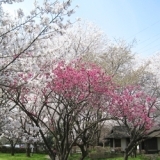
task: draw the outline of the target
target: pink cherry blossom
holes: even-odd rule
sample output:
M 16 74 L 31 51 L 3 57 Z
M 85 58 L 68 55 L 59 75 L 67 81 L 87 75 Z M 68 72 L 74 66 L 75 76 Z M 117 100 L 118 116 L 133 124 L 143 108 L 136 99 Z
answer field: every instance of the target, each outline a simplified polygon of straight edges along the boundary
M 146 130 L 150 129 L 153 125 L 154 123 L 154 119 L 150 116 L 154 114 L 155 110 L 154 105 L 156 101 L 156 99 L 144 93 L 139 87 L 135 86 L 128 86 L 121 89 L 113 96 L 112 102 L 109 108 L 108 107 L 108 111 L 111 115 L 112 116 L 116 117 L 121 120 L 121 121 L 126 123 L 127 122 L 130 127 L 145 128 Z

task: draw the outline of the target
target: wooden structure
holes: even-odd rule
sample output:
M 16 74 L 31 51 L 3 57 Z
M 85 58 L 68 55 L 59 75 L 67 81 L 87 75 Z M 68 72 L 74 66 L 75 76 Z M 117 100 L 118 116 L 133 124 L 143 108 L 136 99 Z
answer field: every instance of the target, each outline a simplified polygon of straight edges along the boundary
M 106 136 L 105 140 L 108 140 L 110 143 L 111 151 L 114 152 L 124 152 L 126 147 L 130 141 L 130 136 L 125 126 L 114 126 L 111 131 L 109 135 L 107 136 Z M 141 150 L 144 150 L 146 154 L 154 153 L 158 153 L 160 150 L 160 131 L 149 135 L 147 139 L 143 141 L 142 142 L 139 146 L 140 151 Z

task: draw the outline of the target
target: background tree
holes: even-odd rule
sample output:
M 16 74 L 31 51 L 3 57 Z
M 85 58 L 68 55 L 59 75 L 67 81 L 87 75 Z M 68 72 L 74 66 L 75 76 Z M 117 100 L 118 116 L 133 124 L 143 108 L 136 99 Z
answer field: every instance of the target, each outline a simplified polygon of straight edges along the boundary
M 8 112 L 10 113 L 5 118 L 6 123 L 5 124 L 2 128 L 2 135 L 3 135 L 2 137 L 6 139 L 9 143 L 11 146 L 11 155 L 14 156 L 15 152 L 15 147 L 16 145 L 22 137 L 23 133 L 23 128 L 22 130 L 20 122 L 18 118 L 19 118 L 18 113 L 12 110 L 13 111 Z
M 127 44 L 122 40 L 117 40 L 116 42 L 112 43 L 108 43 L 108 44 L 103 52 L 99 53 L 98 55 L 93 52 L 90 54 L 88 54 L 84 55 L 83 60 L 93 62 L 100 66 L 105 70 L 107 74 L 111 75 L 113 77 L 113 81 L 118 84 L 122 86 L 130 85 L 133 84 L 137 84 L 139 81 L 140 76 L 144 73 L 148 64 L 147 61 L 144 63 L 136 62 L 138 61 L 135 54 L 133 54 L 132 49 L 133 45 L 129 44 Z
M 26 156 L 29 157 L 31 156 L 31 148 L 34 148 L 35 152 L 37 149 L 35 144 L 39 141 L 40 143 L 41 141 L 41 137 L 39 135 L 39 128 L 35 126 L 35 125 L 28 117 L 24 112 L 21 112 L 21 115 L 19 116 L 20 120 L 21 128 L 23 130 L 22 139 L 21 137 L 22 144 L 23 142 L 26 146 Z

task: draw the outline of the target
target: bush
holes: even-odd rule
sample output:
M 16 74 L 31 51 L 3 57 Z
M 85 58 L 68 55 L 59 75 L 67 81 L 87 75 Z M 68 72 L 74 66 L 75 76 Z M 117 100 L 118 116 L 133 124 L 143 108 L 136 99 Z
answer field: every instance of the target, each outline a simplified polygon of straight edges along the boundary
M 11 153 L 11 147 L 9 147 L 1 146 L 0 148 L 0 152 L 3 153 Z M 26 152 L 25 148 L 16 148 L 14 149 L 15 153 L 25 153 Z
M 11 147 L 1 146 L 0 147 L 0 152 L 3 153 L 11 153 Z M 14 149 L 15 153 L 26 153 L 26 148 L 16 148 Z M 47 154 L 47 151 L 45 150 L 36 150 L 38 151 L 33 153 L 43 154 Z
M 94 146 L 94 151 L 90 153 L 89 154 L 89 158 L 91 158 L 91 160 L 96 160 L 106 158 L 112 158 L 119 157 L 123 157 L 123 154 L 122 153 L 118 153 L 117 151 L 117 153 L 113 153 L 107 152 L 106 148 L 100 147 L 101 146 L 96 146 L 95 148 Z
M 96 160 L 106 158 L 110 158 L 123 157 L 123 154 L 118 153 L 120 154 L 110 153 L 103 153 L 105 154 L 99 153 L 90 153 L 89 156 L 90 159 L 91 157 L 91 160 Z
M 106 152 L 106 148 L 104 148 L 100 146 L 95 146 L 94 148 L 97 153 L 105 153 Z

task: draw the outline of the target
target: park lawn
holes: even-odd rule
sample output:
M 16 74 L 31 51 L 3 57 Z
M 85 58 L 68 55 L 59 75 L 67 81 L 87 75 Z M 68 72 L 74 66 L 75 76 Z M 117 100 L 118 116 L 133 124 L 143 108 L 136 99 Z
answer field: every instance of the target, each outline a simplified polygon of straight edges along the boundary
M 70 159 L 68 160 L 78 160 L 80 156 L 80 154 L 74 154 L 68 158 Z M 118 157 L 114 158 L 107 158 L 97 159 L 100 160 L 123 160 L 123 157 Z M 143 160 L 139 157 L 135 158 L 130 158 L 130 156 L 128 160 Z M 89 157 L 85 158 L 85 160 L 91 160 L 91 158 L 87 158 Z
M 47 156 L 43 154 L 34 154 L 34 155 L 30 157 L 26 157 L 25 153 L 18 153 L 13 156 L 9 155 L 11 154 L 0 153 L 0 160 L 49 160 L 45 157 Z
M 125 158 L 121 157 L 115 157 L 117 158 L 113 158 L 101 159 L 104 160 L 123 160 Z M 143 160 L 139 157 L 133 158 L 129 157 L 128 160 Z
M 137 156 L 136 158 L 129 157 L 128 160 L 149 160 L 153 158 L 150 158 L 152 157 L 148 158 L 144 156 L 139 156 L 141 155 Z M 69 160 L 79 160 L 80 154 L 75 154 L 71 156 L 70 155 Z M 100 160 L 122 160 L 125 158 L 121 157 L 114 157 L 116 158 L 111 158 L 97 159 Z M 156 160 L 160 160 L 160 157 L 158 156 L 159 157 L 155 156 L 157 157 Z M 91 160 L 91 158 L 85 158 L 85 160 Z
M 148 159 L 140 157 L 133 158 L 129 157 L 128 160 L 151 160 L 149 159 Z M 113 158 L 101 159 L 98 160 L 123 160 L 123 157 L 117 158 L 119 157 L 115 158 Z M 155 159 L 158 160 L 160 160 L 160 158 Z

